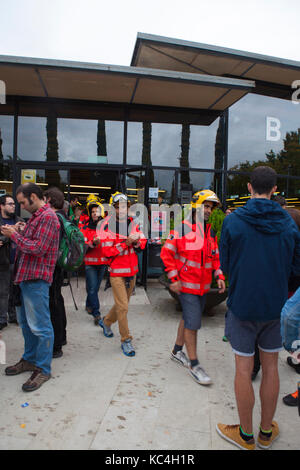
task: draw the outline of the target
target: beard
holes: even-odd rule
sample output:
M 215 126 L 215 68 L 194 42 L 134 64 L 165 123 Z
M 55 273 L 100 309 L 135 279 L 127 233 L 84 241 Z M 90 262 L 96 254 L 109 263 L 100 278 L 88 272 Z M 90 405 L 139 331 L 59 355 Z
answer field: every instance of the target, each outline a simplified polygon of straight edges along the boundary
M 4 211 L 4 217 L 8 219 L 13 219 L 15 216 L 15 212 L 11 213 L 10 213 L 5 210 Z

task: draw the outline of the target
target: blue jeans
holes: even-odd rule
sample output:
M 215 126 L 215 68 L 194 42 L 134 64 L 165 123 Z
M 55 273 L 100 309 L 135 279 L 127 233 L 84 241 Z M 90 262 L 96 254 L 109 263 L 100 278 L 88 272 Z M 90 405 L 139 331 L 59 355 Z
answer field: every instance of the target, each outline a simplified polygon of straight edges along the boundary
M 106 265 L 85 265 L 86 281 L 86 289 L 87 293 L 86 306 L 90 307 L 92 310 L 91 314 L 95 317 L 100 316 L 100 304 L 98 294 L 99 289 L 106 270 Z
M 24 341 L 24 353 L 23 358 L 41 369 L 44 374 L 49 375 L 51 371 L 51 365 L 53 349 L 54 334 L 50 316 L 49 303 L 49 283 L 42 280 L 25 281 L 20 284 L 21 292 L 22 305 L 17 308 L 17 314 L 18 322 L 22 330 Z
M 288 299 L 283 308 L 281 314 L 281 333 L 284 347 L 287 351 L 292 352 L 296 351 L 300 346 L 300 286 L 295 293 Z

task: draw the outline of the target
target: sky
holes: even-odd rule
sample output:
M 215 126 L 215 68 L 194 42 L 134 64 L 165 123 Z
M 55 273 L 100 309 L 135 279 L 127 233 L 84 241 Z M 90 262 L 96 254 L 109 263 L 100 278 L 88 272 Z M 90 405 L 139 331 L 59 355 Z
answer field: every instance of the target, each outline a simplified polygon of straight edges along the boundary
M 20 0 L 0 1 L 1 10 L 0 21 L 0 55 L 9 55 L 80 61 L 118 65 L 130 65 L 137 34 L 141 32 L 237 49 L 300 61 L 299 31 L 300 0 L 149 0 Z

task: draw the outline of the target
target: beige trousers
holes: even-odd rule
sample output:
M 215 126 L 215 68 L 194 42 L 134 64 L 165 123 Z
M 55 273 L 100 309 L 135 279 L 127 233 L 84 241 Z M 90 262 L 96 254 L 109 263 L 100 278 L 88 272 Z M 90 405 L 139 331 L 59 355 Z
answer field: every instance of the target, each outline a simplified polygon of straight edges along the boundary
M 109 327 L 114 323 L 118 321 L 120 335 L 121 337 L 121 343 L 128 339 L 133 339 L 129 331 L 127 314 L 128 310 L 129 300 L 135 285 L 136 280 L 136 276 L 130 281 L 130 286 L 127 290 L 125 283 L 125 279 L 122 277 L 112 277 L 111 275 L 110 279 L 114 300 L 115 303 L 107 315 L 105 316 L 104 321 L 105 325 Z

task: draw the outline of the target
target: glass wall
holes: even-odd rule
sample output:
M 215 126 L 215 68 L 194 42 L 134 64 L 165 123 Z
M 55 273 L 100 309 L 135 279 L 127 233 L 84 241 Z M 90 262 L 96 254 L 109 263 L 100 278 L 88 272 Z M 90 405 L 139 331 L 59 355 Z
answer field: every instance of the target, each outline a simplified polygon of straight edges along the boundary
M 59 161 L 66 162 L 101 163 L 118 164 L 123 163 L 123 155 L 124 123 L 116 121 L 94 120 L 72 119 L 59 119 L 57 124 L 58 130 L 58 139 Z
M 181 170 L 179 173 L 179 195 L 180 197 L 178 202 L 182 204 L 187 204 L 191 202 L 192 195 L 196 192 L 202 189 L 210 189 L 215 192 L 221 199 L 222 197 L 221 185 L 222 175 L 217 173 L 211 172 L 187 171 Z
M 127 170 L 125 174 L 125 186 L 123 190 L 128 196 L 128 198 L 131 204 L 138 203 L 144 204 L 145 188 L 145 171 L 135 171 Z
M 8 194 L 12 194 L 13 181 L 12 180 L 13 147 L 14 120 L 14 116 L 4 115 L 0 115 L 0 195 Z
M 87 196 L 92 193 L 98 196 L 103 202 L 108 203 L 112 193 L 119 189 L 119 176 L 118 171 L 112 170 L 95 169 L 79 168 L 77 169 L 70 169 L 70 196 L 74 195 L 78 196 L 79 200 L 82 204 L 85 204 Z
M 248 192 L 247 185 L 250 179 L 250 174 L 228 174 L 227 181 L 227 190 L 226 207 L 233 209 L 244 205 L 251 196 Z M 294 207 L 300 210 L 300 178 L 277 177 L 277 190 L 276 194 L 284 197 L 288 207 Z
M 261 164 L 269 164 L 280 174 L 300 176 L 300 105 L 291 101 L 252 94 L 249 94 L 229 109 L 229 154 L 228 169 L 246 171 L 251 171 L 254 165 Z
M 22 160 L 29 160 L 51 162 L 60 162 L 101 163 L 108 164 L 123 163 L 123 146 L 124 122 L 114 121 L 58 118 L 50 113 L 48 117 L 39 117 L 19 116 L 18 139 L 18 157 Z
M 142 123 L 129 122 L 127 132 L 127 163 L 132 164 L 162 166 L 206 168 L 223 168 L 223 148 L 221 140 L 222 138 L 219 119 L 209 126 L 200 126 L 184 124 L 163 124 L 146 122 Z
M 14 117 L 6 115 L 0 115 L 0 162 L 4 160 L 8 160 L 12 161 L 13 157 L 13 145 L 14 123 Z
M 30 173 L 31 181 L 37 184 L 41 187 L 42 191 L 44 191 L 52 187 L 56 187 L 60 189 L 65 195 L 65 199 L 68 199 L 68 170 L 44 169 L 34 169 L 30 170 L 26 169 L 22 170 L 21 168 L 21 181 L 26 181 L 25 175 Z M 21 217 L 26 219 L 30 218 L 31 214 L 25 210 L 21 208 Z
M 149 171 L 149 204 L 153 203 L 154 204 L 160 203 L 169 204 L 177 203 L 176 175 L 175 170 L 167 170 L 155 169 L 151 168 Z

